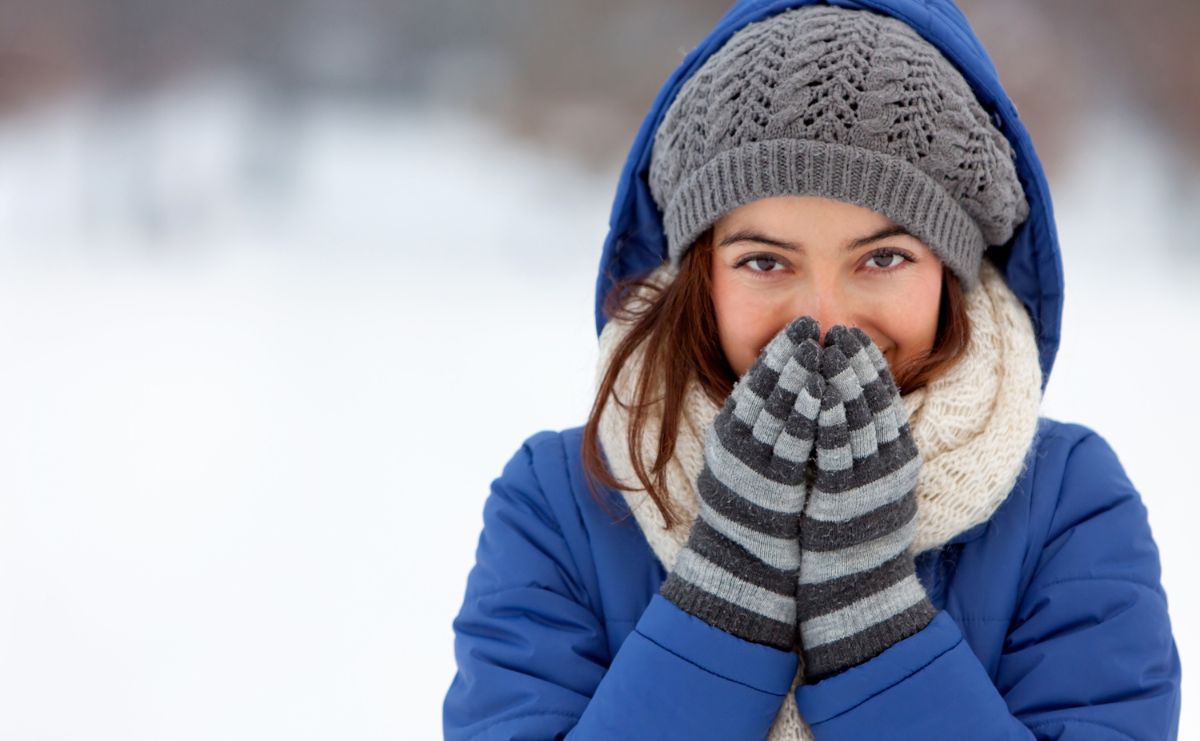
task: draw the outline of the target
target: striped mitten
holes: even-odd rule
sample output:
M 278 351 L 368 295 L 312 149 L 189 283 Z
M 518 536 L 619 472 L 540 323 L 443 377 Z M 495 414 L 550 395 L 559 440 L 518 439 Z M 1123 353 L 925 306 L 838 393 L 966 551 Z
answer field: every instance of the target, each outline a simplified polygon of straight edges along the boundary
M 819 330 L 814 320 L 803 316 L 789 324 L 767 346 L 734 389 L 705 437 L 705 464 L 697 480 L 700 512 L 687 541 L 660 593 L 687 612 L 716 627 L 747 640 L 791 651 L 795 644 L 797 571 L 799 567 L 799 517 L 805 501 L 805 473 L 810 459 L 823 384 L 819 371 Z
M 907 423 L 907 414 L 883 355 L 863 331 L 837 326 L 828 330 L 819 368 L 826 382 L 819 415 L 816 445 L 816 475 L 801 519 L 798 617 L 801 647 L 807 681 L 815 682 L 866 661 L 926 626 L 936 613 L 915 573 L 914 558 L 908 551 L 914 537 L 916 505 L 914 492 L 921 462 Z

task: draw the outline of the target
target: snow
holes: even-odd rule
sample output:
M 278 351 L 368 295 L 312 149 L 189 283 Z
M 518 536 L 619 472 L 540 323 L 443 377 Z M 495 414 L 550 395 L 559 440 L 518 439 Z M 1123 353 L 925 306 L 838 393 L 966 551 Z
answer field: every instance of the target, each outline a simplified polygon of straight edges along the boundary
M 473 558 L 489 483 L 531 433 L 581 424 L 589 407 L 596 353 L 591 291 L 617 172 L 589 174 L 469 118 L 440 111 L 321 105 L 279 113 L 238 88 L 202 85 L 189 92 L 116 106 L 75 99 L 0 125 L 0 462 L 0 737 L 18 739 L 439 738 L 441 702 L 454 672 L 451 626 Z M 1145 499 L 1160 548 L 1177 640 L 1185 658 L 1192 654 L 1200 604 L 1184 569 L 1196 560 L 1194 480 L 1187 462 L 1200 405 L 1185 379 L 1198 360 L 1196 264 L 1167 249 L 1176 213 L 1158 172 L 1168 164 L 1129 124 L 1090 132 L 1109 159 L 1084 158 L 1055 192 L 1069 278 L 1065 338 L 1045 405 L 1049 414 L 1093 426 L 1110 440 Z M 1119 187 L 1123 210 L 1107 205 Z

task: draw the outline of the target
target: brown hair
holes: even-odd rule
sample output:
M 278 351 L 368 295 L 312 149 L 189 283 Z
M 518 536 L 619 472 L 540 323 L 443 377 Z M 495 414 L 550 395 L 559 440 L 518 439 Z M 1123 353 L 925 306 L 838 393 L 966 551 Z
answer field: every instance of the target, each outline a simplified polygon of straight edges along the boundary
M 603 460 L 598 434 L 600 416 L 610 398 L 619 406 L 630 411 L 627 444 L 635 475 L 661 513 L 668 529 L 681 521 L 669 506 L 664 490 L 666 464 L 673 455 L 687 389 L 694 380 L 715 404 L 723 404 L 738 380 L 721 347 L 711 293 L 711 228 L 683 255 L 678 275 L 666 286 L 658 286 L 644 276 L 627 278 L 617 282 L 605 297 L 603 310 L 607 319 L 633 323 L 614 350 L 601 380 L 583 435 L 583 463 L 592 495 L 611 512 L 592 484 L 596 481 L 612 489 L 635 490 L 616 481 Z M 969 331 L 966 304 L 959 279 L 944 267 L 936 338 L 929 353 L 895 371 L 895 379 L 903 395 L 920 388 L 950 369 L 968 345 Z M 647 347 L 632 400 L 619 399 L 613 390 L 619 373 L 642 345 Z M 648 467 L 640 446 L 646 422 L 661 403 L 661 422 L 653 464 Z

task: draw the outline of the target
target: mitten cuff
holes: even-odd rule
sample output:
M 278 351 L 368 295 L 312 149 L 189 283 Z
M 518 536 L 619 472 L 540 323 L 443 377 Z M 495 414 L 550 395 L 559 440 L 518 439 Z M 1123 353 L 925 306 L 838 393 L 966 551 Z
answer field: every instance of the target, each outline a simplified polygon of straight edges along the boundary
M 800 623 L 801 642 L 803 646 L 807 681 L 815 682 L 873 658 L 900 641 L 918 632 L 928 625 L 936 613 L 924 588 L 914 574 L 888 588 L 871 594 L 845 607 Z
M 695 554 L 686 549 L 681 554 L 675 570 L 670 573 L 660 589 L 661 595 L 685 611 L 713 626 L 746 640 L 784 650 L 791 650 L 795 641 L 795 598 L 780 600 L 779 596 L 743 581 L 712 565 L 702 573 Z M 692 581 L 707 585 L 707 590 Z

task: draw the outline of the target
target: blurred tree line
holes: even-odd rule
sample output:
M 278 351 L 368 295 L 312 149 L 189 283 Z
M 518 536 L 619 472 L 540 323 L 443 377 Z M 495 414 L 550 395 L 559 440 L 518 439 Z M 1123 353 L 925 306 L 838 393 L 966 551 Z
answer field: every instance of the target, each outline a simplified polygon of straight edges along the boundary
M 133 0 L 0 0 L 0 115 L 78 89 L 102 96 L 128 95 L 167 86 L 188 75 L 228 75 L 281 100 L 326 97 L 427 101 L 468 108 L 501 120 L 516 133 L 571 152 L 589 163 L 608 166 L 619 160 L 661 82 L 729 6 L 728 0 L 512 0 L 486 4 L 473 0 Z M 1200 163 L 1200 7 L 1196 0 L 1152 0 L 1142 3 L 1097 0 L 962 0 L 962 7 L 983 40 L 1051 168 L 1080 120 L 1101 105 L 1145 112 L 1139 117 L 1170 136 L 1195 163 Z

